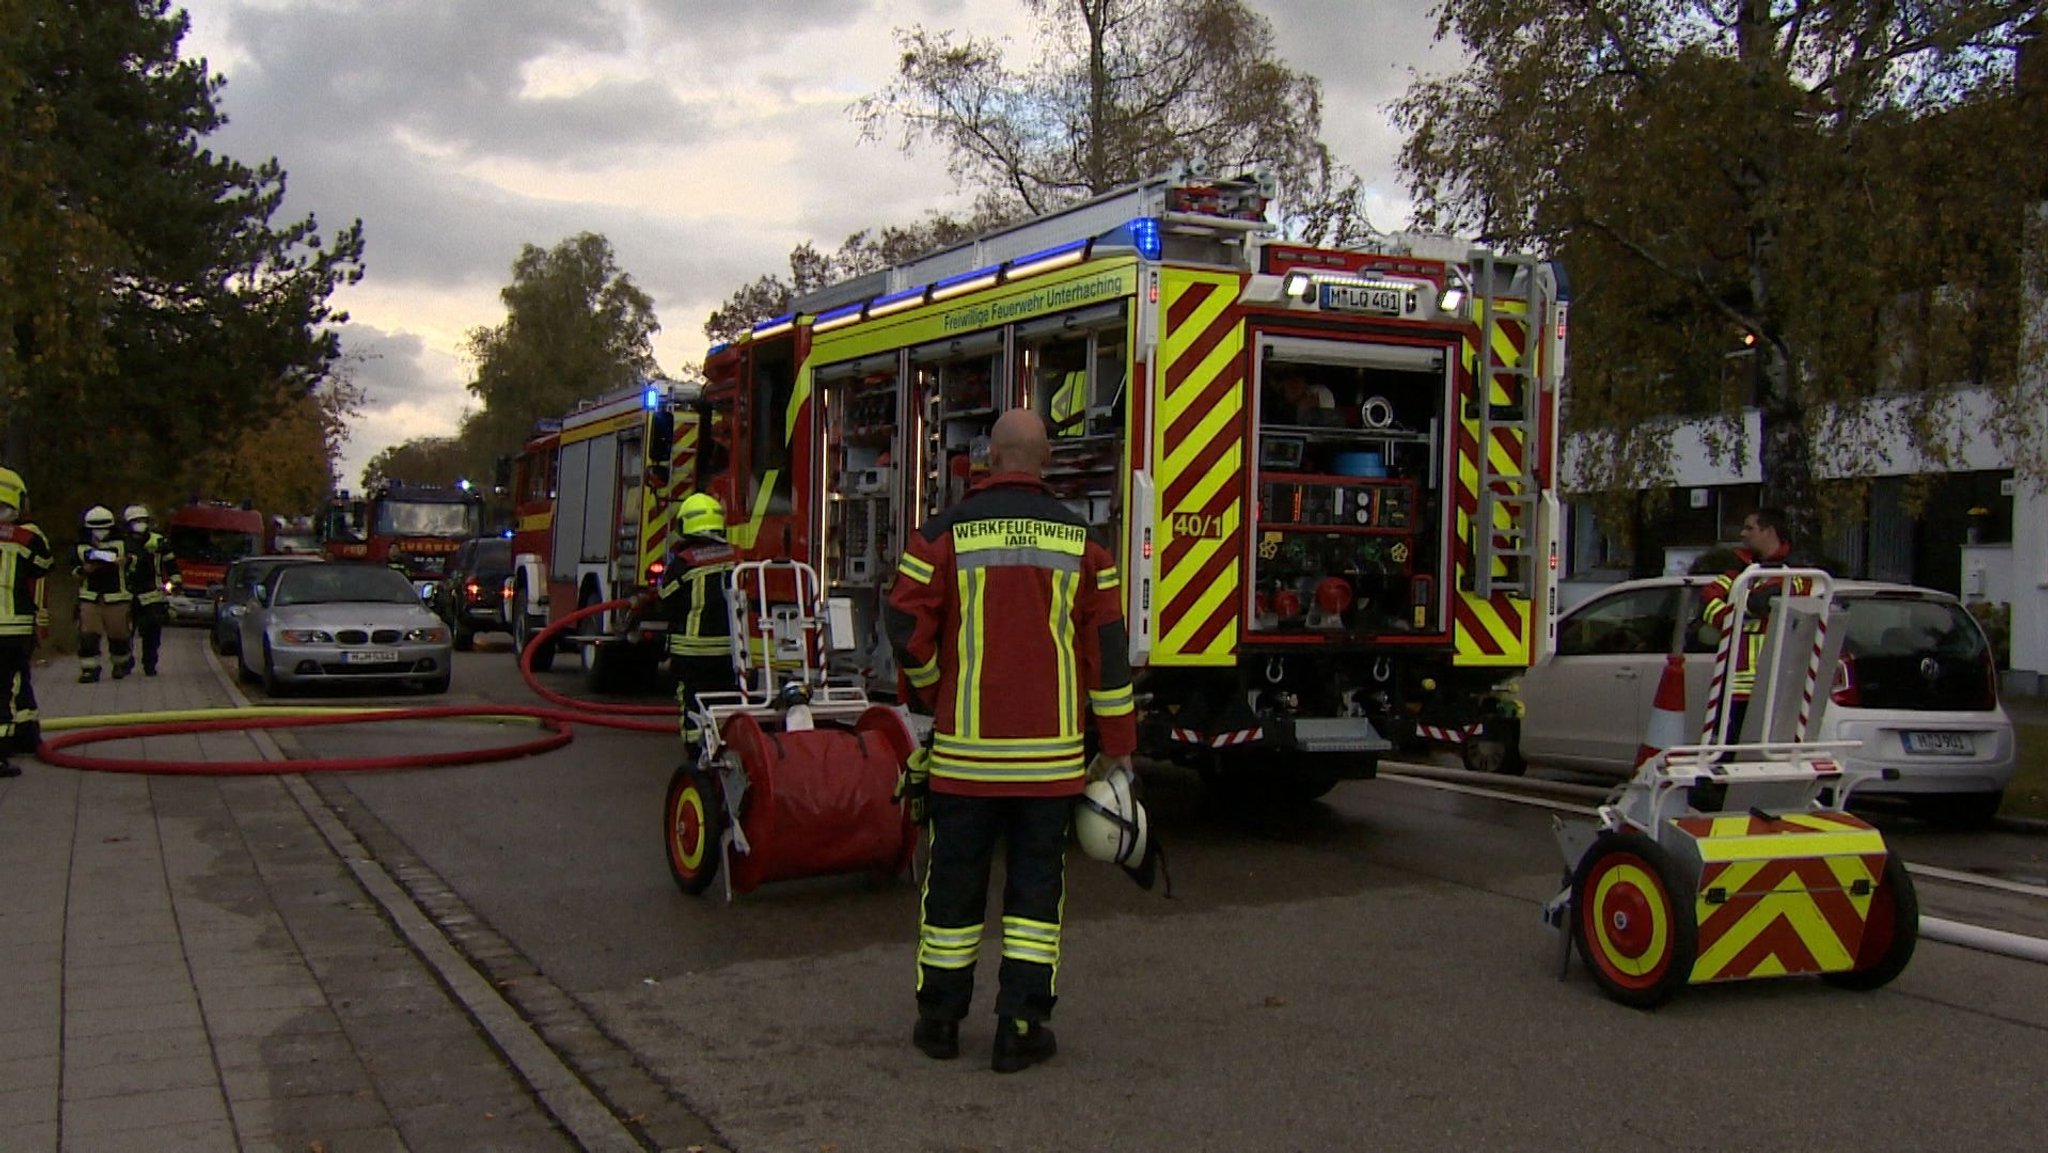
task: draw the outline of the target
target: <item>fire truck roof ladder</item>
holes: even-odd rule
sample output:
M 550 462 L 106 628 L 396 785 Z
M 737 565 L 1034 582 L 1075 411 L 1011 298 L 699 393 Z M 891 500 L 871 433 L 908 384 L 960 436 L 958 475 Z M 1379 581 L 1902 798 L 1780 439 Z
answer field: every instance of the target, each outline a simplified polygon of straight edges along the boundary
M 1275 194 L 1271 176 L 1263 173 L 1213 178 L 1202 165 L 1182 165 L 1171 171 L 1114 190 L 893 267 L 823 288 L 795 303 L 796 311 L 812 314 L 925 285 L 1024 258 L 1069 243 L 1104 236 L 1142 217 L 1157 220 L 1163 234 L 1247 234 L 1271 231 L 1273 226 L 1264 219 L 1264 206 Z M 1208 205 L 1209 211 L 1187 211 L 1189 204 Z
M 1478 506 L 1474 537 L 1474 593 L 1484 598 L 1503 592 L 1525 600 L 1534 597 L 1538 545 L 1536 527 L 1540 494 L 1535 472 L 1541 408 L 1538 379 L 1538 349 L 1543 326 L 1538 278 L 1538 261 L 1532 257 L 1499 255 L 1481 248 L 1474 259 L 1479 314 L 1476 387 L 1479 401 Z M 1523 344 L 1513 365 L 1502 363 L 1493 346 L 1497 320 L 1509 314 L 1499 307 L 1500 298 L 1520 290 L 1527 301 L 1527 313 L 1522 315 Z M 1496 432 L 1504 432 L 1519 449 L 1513 471 L 1501 466 L 1508 454 L 1496 451 Z M 1506 403 L 1494 402 L 1497 391 Z

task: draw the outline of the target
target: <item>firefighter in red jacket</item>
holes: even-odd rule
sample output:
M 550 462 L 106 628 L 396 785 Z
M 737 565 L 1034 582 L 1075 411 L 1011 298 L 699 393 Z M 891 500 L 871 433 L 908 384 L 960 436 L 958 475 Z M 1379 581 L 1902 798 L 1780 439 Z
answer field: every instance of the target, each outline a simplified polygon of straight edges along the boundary
M 1702 616 L 1705 623 L 1724 633 L 1734 614 L 1733 588 L 1738 577 L 1752 564 L 1768 567 L 1785 567 L 1792 550 L 1791 534 L 1784 512 L 1773 508 L 1761 508 L 1746 517 L 1740 529 L 1741 546 L 1736 550 L 1737 564 L 1716 577 L 1705 589 Z M 1754 692 L 1758 667 L 1774 601 L 1780 593 L 1781 581 L 1771 580 L 1753 584 L 1748 595 L 1742 632 L 1733 645 L 1726 730 L 1730 741 L 1740 742 L 1749 702 Z M 1793 581 L 1792 595 L 1804 595 L 1810 591 L 1810 582 L 1801 579 Z
M 1054 1055 L 1050 1028 L 1060 950 L 1065 845 L 1073 802 L 1085 785 L 1084 708 L 1096 717 L 1104 768 L 1128 768 L 1136 734 L 1119 577 L 1110 554 L 1090 538 L 1084 521 L 1050 494 L 1041 478 L 1050 458 L 1046 424 L 1027 408 L 1002 415 L 991 435 L 991 473 L 958 505 L 924 525 L 904 551 L 885 614 L 889 637 L 914 699 L 934 716 L 924 803 L 931 830 L 931 859 L 922 902 L 915 1046 L 937 1060 L 958 1055 L 958 1025 L 969 1010 L 995 843 L 1007 841 L 1001 964 L 992 1068 L 1011 1073 Z
M 18 473 L 0 466 L 0 778 L 18 776 L 21 771 L 7 760 L 8 753 L 34 753 L 39 743 L 40 731 L 36 700 L 31 683 L 32 656 L 48 621 L 45 614 L 46 577 L 54 563 L 53 550 L 41 530 L 27 519 L 26 486 Z

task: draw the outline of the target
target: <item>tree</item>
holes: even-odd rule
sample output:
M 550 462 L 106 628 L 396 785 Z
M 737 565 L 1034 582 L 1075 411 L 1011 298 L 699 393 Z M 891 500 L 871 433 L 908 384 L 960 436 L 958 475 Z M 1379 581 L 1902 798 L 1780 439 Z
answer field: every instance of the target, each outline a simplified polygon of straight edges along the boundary
M 705 322 L 704 332 L 715 342 L 732 340 L 758 322 L 788 314 L 804 296 L 835 283 L 888 268 L 949 245 L 957 244 L 1010 221 L 1006 217 L 977 214 L 962 218 L 933 212 L 918 224 L 855 232 L 829 257 L 807 241 L 790 252 L 790 276 L 766 275 L 734 292 Z
M 1346 181 L 1328 179 L 1337 167 L 1321 141 L 1321 88 L 1316 79 L 1294 71 L 1273 56 L 1270 24 L 1238 0 L 1024 0 L 1037 21 L 1038 56 L 1014 70 L 994 40 L 914 27 L 897 33 L 902 49 L 896 82 L 853 106 L 866 138 L 877 139 L 897 125 L 906 150 L 928 141 L 946 151 L 949 171 L 959 185 L 978 192 L 982 213 L 1024 218 L 1194 161 L 1205 161 L 1221 172 L 1268 167 L 1300 208 L 1308 190 L 1342 191 Z
M 1873 464 L 1886 433 L 1907 432 L 1938 465 L 1955 450 L 1963 408 L 1953 402 L 1960 383 L 1989 387 L 2004 431 L 2030 428 L 2039 411 L 2015 382 L 2021 295 L 2018 237 L 2030 188 L 2009 173 L 2010 158 L 2039 152 L 2014 95 L 2014 51 L 2036 0 L 1579 0 L 1445 0 L 1437 35 L 1462 41 L 1473 62 L 1460 73 L 1416 82 L 1395 109 L 1409 135 L 1403 155 L 1421 223 L 1560 254 L 1572 274 L 1575 299 L 1569 422 L 1588 441 L 1595 487 L 1627 491 L 1666 481 L 1671 416 L 1720 415 L 1710 447 L 1723 461 L 1746 449 L 1737 412 L 1752 402 L 1760 413 L 1764 500 L 1786 507 L 1809 539 L 1817 518 L 1815 452 L 1848 473 Z M 2006 448 L 2020 455 L 2039 450 L 2007 435 Z
M 579 402 L 659 376 L 650 341 L 659 328 L 651 298 L 619 269 L 607 238 L 587 231 L 547 249 L 527 244 L 513 263 L 513 281 L 500 292 L 508 314 L 502 324 L 471 330 L 467 349 L 476 362 L 476 375 L 467 388 L 483 405 L 465 425 L 464 434 L 479 457 L 516 453 L 538 419 L 559 416 Z
M 361 479 L 364 490 L 374 489 L 387 481 L 398 480 L 421 485 L 452 485 L 469 476 L 463 445 L 457 437 L 419 437 L 383 449 L 366 464 Z
M 252 168 L 206 149 L 203 139 L 224 122 L 217 103 L 224 79 L 178 53 L 188 22 L 164 0 L 78 5 L 46 0 L 0 0 L 0 249 L 0 384 L 9 457 L 39 485 L 46 511 L 162 487 L 195 458 L 224 447 L 318 389 L 340 354 L 329 297 L 362 275 L 360 224 L 326 239 L 314 219 L 280 220 L 287 178 L 275 159 Z
M 365 396 L 343 370 L 311 394 L 279 386 L 278 415 L 266 424 L 248 429 L 231 444 L 194 459 L 182 480 L 181 493 L 219 499 L 247 500 L 271 514 L 296 515 L 317 511 L 335 488 L 337 463 L 352 418 L 359 413 Z

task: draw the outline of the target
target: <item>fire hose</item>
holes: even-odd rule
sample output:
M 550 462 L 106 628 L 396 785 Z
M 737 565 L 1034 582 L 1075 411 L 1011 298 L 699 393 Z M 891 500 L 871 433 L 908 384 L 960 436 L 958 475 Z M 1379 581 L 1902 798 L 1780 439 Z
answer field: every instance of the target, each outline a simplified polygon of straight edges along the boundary
M 43 729 L 64 734 L 42 741 L 36 756 L 53 766 L 92 771 L 216 776 L 359 771 L 458 766 L 508 760 L 552 751 L 569 743 L 575 723 L 677 736 L 677 706 L 617 704 L 580 700 L 541 686 L 532 670 L 532 653 L 584 619 L 630 604 L 622 598 L 582 608 L 543 629 L 519 656 L 519 669 L 528 687 L 555 706 L 463 706 L 336 708 L 284 708 L 264 706 L 45 719 Z M 185 761 L 87 755 L 69 750 L 111 741 L 217 732 L 319 727 L 433 720 L 506 721 L 537 726 L 543 734 L 518 743 L 431 753 L 291 760 Z

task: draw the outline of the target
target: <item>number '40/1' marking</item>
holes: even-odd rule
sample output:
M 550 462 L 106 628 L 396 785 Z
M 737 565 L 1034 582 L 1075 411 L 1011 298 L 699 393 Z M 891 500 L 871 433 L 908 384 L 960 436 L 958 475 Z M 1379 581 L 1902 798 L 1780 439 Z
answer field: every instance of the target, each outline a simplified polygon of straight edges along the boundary
M 1221 539 L 1223 535 L 1223 517 L 1219 514 L 1185 513 L 1175 513 L 1171 520 L 1172 533 L 1177 537 L 1200 539 Z

